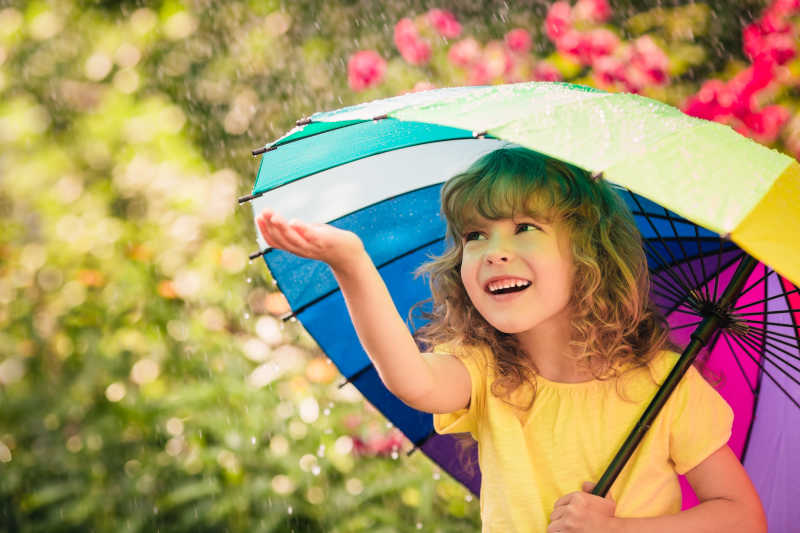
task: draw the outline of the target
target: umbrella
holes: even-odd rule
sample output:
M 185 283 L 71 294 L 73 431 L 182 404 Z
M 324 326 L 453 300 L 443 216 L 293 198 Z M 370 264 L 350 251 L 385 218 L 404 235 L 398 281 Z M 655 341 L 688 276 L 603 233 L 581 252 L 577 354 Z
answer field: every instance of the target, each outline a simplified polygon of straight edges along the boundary
M 288 217 L 327 223 L 356 232 L 382 275 L 401 315 L 430 295 L 427 285 L 411 273 L 431 255 L 443 252 L 445 224 L 440 216 L 439 193 L 442 182 L 491 150 L 512 143 L 567 162 L 608 180 L 630 207 L 643 238 L 652 280 L 651 296 L 671 323 L 673 340 L 687 349 L 621 450 L 609 450 L 609 468 L 593 490 L 604 495 L 671 390 L 702 348 L 708 351 L 708 367 L 725 377 L 718 389 L 736 412 L 730 445 L 745 466 L 761 496 L 771 527 L 786 531 L 800 519 L 799 507 L 789 504 L 790 489 L 800 474 L 800 462 L 794 459 L 800 439 L 800 350 L 798 343 L 800 312 L 800 247 L 794 243 L 793 230 L 800 226 L 800 168 L 795 160 L 742 137 L 727 126 L 689 117 L 673 107 L 638 95 L 610 93 L 570 84 L 534 82 L 502 86 L 447 88 L 400 96 L 312 115 L 280 139 L 253 152 L 263 154 L 252 194 L 239 199 L 251 203 L 255 216 L 267 205 Z M 477 495 L 481 474 L 469 474 L 459 463 L 452 436 L 435 434 L 431 415 L 411 409 L 386 390 L 359 343 L 328 266 L 267 247 L 259 235 L 259 250 L 251 258 L 262 256 L 293 312 L 346 378 L 418 448 Z

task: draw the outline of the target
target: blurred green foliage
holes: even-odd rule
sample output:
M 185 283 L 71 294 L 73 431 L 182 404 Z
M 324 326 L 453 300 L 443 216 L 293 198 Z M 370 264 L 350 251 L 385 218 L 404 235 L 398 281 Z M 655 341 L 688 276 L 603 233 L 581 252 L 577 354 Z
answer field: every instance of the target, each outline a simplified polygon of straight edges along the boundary
M 483 40 L 500 38 L 513 26 L 534 32 L 534 53 L 543 57 L 553 50 L 540 33 L 547 2 L 457 1 L 428 2 L 316 1 L 51 1 L 0 2 L 0 531 L 303 531 L 461 531 L 478 529 L 478 501 L 418 452 L 406 458 L 409 442 L 389 456 L 356 456 L 352 439 L 380 438 L 391 430 L 351 386 L 337 387 L 341 378 L 299 325 L 278 318 L 286 309 L 262 263 L 246 259 L 256 242 L 248 208 L 237 208 L 236 197 L 249 192 L 257 163 L 249 151 L 282 135 L 300 116 L 409 90 L 418 80 L 450 85 L 464 81 L 440 57 L 421 69 L 404 64 L 391 44 L 395 21 L 437 6 L 455 11 L 467 34 Z M 712 58 L 742 57 L 736 39 L 755 4 L 746 2 L 717 11 L 698 41 Z M 347 88 L 347 57 L 363 48 L 374 48 L 390 60 L 385 84 L 358 95 Z M 614 10 L 620 33 L 665 33 L 664 12 L 645 12 L 644 2 L 629 2 Z M 689 61 L 698 72 L 717 71 L 724 62 Z M 687 88 L 674 90 L 675 100 L 697 88 L 687 73 Z

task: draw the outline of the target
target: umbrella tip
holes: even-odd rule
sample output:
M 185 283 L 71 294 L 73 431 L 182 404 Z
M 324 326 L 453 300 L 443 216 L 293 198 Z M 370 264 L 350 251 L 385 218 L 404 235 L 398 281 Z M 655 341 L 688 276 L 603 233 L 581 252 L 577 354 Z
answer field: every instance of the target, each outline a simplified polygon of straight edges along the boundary
M 255 198 L 257 198 L 263 195 L 263 191 L 258 193 L 244 196 L 238 198 L 238 203 L 241 204 L 249 201 Z

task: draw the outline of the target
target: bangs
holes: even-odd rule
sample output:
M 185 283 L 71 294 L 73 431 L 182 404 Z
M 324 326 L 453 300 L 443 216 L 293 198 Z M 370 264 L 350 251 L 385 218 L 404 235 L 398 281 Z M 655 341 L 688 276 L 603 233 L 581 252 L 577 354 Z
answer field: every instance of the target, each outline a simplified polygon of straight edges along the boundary
M 494 151 L 478 160 L 467 171 L 452 178 L 445 186 L 442 192 L 442 209 L 451 229 L 453 237 L 459 236 L 465 227 L 480 217 L 492 220 L 525 216 L 549 224 L 571 211 L 576 205 L 574 182 L 584 171 L 523 148 L 508 148 Z

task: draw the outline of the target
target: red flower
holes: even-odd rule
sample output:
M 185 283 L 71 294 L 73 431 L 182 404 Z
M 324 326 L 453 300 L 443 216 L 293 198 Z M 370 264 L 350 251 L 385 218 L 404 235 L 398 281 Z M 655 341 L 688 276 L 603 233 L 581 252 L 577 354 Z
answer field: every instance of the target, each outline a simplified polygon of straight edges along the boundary
M 578 0 L 573 11 L 575 18 L 595 23 L 601 23 L 606 21 L 611 15 L 611 10 L 607 0 Z
M 571 28 L 572 24 L 572 15 L 570 5 L 564 1 L 558 1 L 551 5 L 546 16 L 545 23 L 545 28 L 548 38 L 555 43 L 559 38 Z
M 481 56 L 481 47 L 477 40 L 471 37 L 459 41 L 452 45 L 448 53 L 448 58 L 450 62 L 459 67 L 466 67 L 477 61 Z
M 448 38 L 457 38 L 461 32 L 461 25 L 450 11 L 439 9 L 431 9 L 427 14 L 427 19 L 430 25 L 442 36 Z
M 778 105 L 773 105 L 766 107 L 758 112 L 747 112 L 740 117 L 741 123 L 737 125 L 735 129 L 741 133 L 758 141 L 767 144 L 775 141 L 781 129 L 791 116 L 789 111 Z
M 524 54 L 530 51 L 532 44 L 532 40 L 529 32 L 520 28 L 509 31 L 505 36 L 505 41 L 506 45 L 511 51 Z
M 559 71 L 551 64 L 546 61 L 539 61 L 534 67 L 532 75 L 533 79 L 539 81 L 562 81 L 563 77 Z
M 351 89 L 355 91 L 361 91 L 367 88 L 377 85 L 382 81 L 386 68 L 386 61 L 376 52 L 372 50 L 363 50 L 354 54 L 349 58 L 348 65 L 348 82 Z
M 409 63 L 413 65 L 420 65 L 425 63 L 430 59 L 431 53 L 431 47 L 429 43 L 420 37 L 412 20 L 408 18 L 402 18 L 396 25 L 394 31 L 394 41 L 403 58 Z
M 795 39 L 790 31 L 768 32 L 764 28 L 760 23 L 753 23 L 744 28 L 743 33 L 743 47 L 746 54 L 752 61 L 762 57 L 767 56 L 773 59 L 779 64 L 785 64 L 796 56 L 796 50 Z

